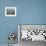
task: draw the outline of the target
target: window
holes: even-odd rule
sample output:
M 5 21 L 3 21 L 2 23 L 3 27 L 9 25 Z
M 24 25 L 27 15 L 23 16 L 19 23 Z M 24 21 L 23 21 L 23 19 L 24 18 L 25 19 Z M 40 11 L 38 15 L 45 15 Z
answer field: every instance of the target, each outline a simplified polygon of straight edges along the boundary
M 5 16 L 16 16 L 16 7 L 5 7 Z

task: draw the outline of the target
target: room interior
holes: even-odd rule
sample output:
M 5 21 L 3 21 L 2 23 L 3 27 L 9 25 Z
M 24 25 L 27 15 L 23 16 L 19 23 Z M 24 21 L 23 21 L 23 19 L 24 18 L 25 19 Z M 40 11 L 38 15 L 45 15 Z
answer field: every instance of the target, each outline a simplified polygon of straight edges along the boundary
M 19 46 L 19 45 L 22 46 L 23 45 L 23 46 L 46 46 L 45 33 L 42 32 L 46 32 L 46 29 L 45 30 L 40 27 L 41 28 L 40 30 L 39 29 L 35 29 L 35 32 L 33 28 L 33 31 L 31 30 L 31 31 L 29 31 L 29 32 L 27 31 L 28 33 L 24 33 L 27 34 L 28 36 L 25 35 L 26 37 L 25 37 L 26 39 L 23 40 L 23 36 L 21 35 L 22 36 L 20 40 L 20 35 L 17 34 L 20 34 L 20 32 L 18 33 L 18 31 L 21 29 L 18 30 L 18 26 L 19 24 L 25 24 L 25 25 L 28 25 L 28 24 L 31 25 L 32 23 L 33 25 L 44 25 L 45 24 L 46 25 L 46 0 L 0 0 L 0 46 Z M 14 37 L 13 37 L 14 35 L 11 34 L 11 32 L 16 34 L 16 38 L 12 45 L 11 45 L 12 41 L 8 39 L 11 39 L 14 40 Z M 38 38 L 37 37 L 34 37 L 35 36 L 38 35 Z M 30 36 L 30 33 L 31 33 L 31 36 Z M 27 26 L 26 28 L 28 28 Z M 27 29 L 28 31 L 29 29 Z M 9 34 L 11 34 L 10 36 Z M 39 34 L 41 34 L 40 36 Z M 22 31 L 21 32 L 22 33 Z M 36 32 L 38 32 L 36 33 Z M 32 34 L 34 34 L 32 35 Z M 35 35 L 35 34 L 37 34 Z M 35 39 L 35 38 L 37 38 Z M 43 38 L 41 39 L 41 38 Z M 20 42 L 20 41 L 22 41 Z M 21 43 L 23 43 L 21 44 Z M 9 10 L 10 10 L 10 11 Z M 12 12 L 11 11 L 12 11 Z M 37 28 L 37 27 L 36 27 Z M 24 29 L 25 30 L 25 29 Z M 26 32 L 26 31 L 25 31 Z M 43 36 L 44 35 L 44 36 Z M 9 37 L 8 37 L 9 36 Z M 30 37 L 29 36 L 30 36 Z M 33 36 L 33 37 L 32 36 Z M 29 38 L 28 38 L 29 37 Z M 40 37 L 40 38 L 39 37 Z M 34 39 L 33 39 L 34 38 Z M 37 41 L 38 40 L 38 41 Z M 9 45 L 10 44 L 10 45 Z

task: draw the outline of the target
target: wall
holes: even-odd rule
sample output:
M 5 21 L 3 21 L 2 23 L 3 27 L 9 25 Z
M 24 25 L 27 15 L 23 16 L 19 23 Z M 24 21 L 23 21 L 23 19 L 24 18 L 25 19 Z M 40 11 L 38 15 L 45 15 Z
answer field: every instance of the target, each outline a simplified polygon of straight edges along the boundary
M 17 24 L 46 24 L 46 0 L 2 0 L 4 1 L 0 0 L 0 44 L 4 44 L 9 42 L 8 41 L 7 37 L 10 31 L 11 32 L 16 32 L 17 35 Z M 5 14 L 5 7 L 7 6 L 15 6 L 17 9 L 17 16 L 15 17 L 6 17 Z M 17 39 L 16 42 L 17 44 Z

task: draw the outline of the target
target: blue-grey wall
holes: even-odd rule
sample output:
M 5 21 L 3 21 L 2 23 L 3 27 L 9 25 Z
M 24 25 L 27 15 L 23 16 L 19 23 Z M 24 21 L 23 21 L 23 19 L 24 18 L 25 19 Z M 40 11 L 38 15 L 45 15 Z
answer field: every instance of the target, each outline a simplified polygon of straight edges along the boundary
M 2 0 L 4 1 L 0 0 L 0 45 L 2 43 L 6 44 L 4 43 L 8 43 L 8 39 L 7 39 L 9 32 L 16 32 L 16 35 L 18 30 L 17 29 L 17 24 L 46 24 L 46 0 Z M 5 14 L 5 7 L 8 6 L 6 7 L 10 6 L 14 7 L 12 6 L 16 7 L 17 11 L 16 9 L 17 15 L 16 17 L 6 17 Z M 17 44 L 17 40 L 16 38 L 16 42 Z

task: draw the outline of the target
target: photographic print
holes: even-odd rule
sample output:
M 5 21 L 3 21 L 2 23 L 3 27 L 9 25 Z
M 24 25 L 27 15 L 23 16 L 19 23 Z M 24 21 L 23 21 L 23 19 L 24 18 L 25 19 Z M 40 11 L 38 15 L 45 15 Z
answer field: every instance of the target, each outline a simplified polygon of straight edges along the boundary
M 5 7 L 5 16 L 16 16 L 16 7 Z

